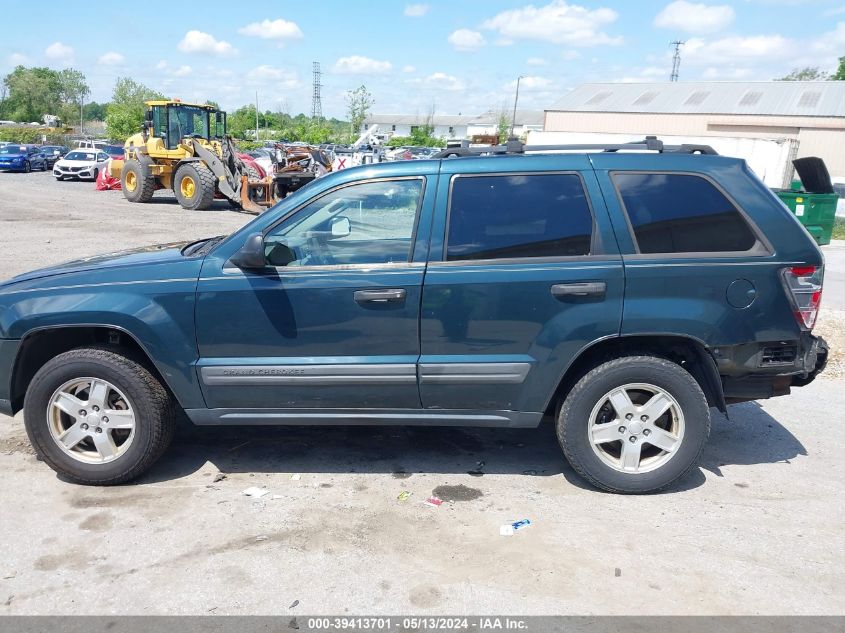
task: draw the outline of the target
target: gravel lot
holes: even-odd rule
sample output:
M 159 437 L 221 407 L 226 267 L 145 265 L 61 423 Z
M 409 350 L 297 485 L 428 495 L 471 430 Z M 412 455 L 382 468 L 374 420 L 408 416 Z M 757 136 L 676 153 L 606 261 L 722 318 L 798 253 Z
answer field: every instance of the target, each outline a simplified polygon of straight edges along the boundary
M 21 420 L 0 417 L 0 614 L 559 614 L 842 614 L 845 610 L 845 488 L 843 482 L 845 434 L 839 435 L 845 402 L 841 381 L 825 378 L 789 397 L 731 407 L 730 421 L 717 414 L 700 470 L 669 493 L 644 497 L 613 496 L 587 488 L 564 462 L 549 425 L 529 431 L 381 428 L 186 429 L 151 475 L 134 485 L 105 489 L 74 486 L 61 481 L 29 450 Z M 56 182 L 47 174 L 0 174 L 0 278 L 70 258 L 139 245 L 228 232 L 249 219 L 218 203 L 213 211 L 185 212 L 170 197 L 157 193 L 154 205 L 129 205 L 119 192 L 96 192 L 92 183 Z M 528 517 L 536 524 L 510 538 L 498 536 L 500 523 Z M 266 486 L 271 493 L 256 502 L 240 492 L 251 485 Z M 825 305 L 843 305 L 842 285 L 826 289 Z M 829 313 L 824 326 L 841 337 L 841 314 Z M 420 503 L 433 492 L 448 501 L 436 509 Z M 403 489 L 413 493 L 407 501 L 396 500 Z M 468 474 L 483 461 L 482 476 Z

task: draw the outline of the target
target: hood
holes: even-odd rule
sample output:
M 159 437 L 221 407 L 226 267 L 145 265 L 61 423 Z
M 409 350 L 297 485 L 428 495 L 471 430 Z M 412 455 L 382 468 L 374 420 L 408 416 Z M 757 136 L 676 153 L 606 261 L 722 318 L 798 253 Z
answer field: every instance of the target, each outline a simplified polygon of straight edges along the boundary
M 155 245 L 79 259 L 25 273 L 0 283 L 0 287 L 26 281 L 66 274 L 90 271 L 102 272 L 113 269 L 164 264 L 175 261 L 183 260 L 182 250 L 193 241 L 186 241 Z

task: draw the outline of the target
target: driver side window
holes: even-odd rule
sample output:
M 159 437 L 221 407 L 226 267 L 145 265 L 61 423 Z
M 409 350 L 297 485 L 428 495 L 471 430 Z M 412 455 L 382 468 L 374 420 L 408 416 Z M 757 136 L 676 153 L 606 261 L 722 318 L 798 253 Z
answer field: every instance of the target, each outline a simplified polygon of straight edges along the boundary
M 399 263 L 410 261 L 416 220 L 423 194 L 424 182 L 422 178 L 376 181 L 350 185 L 331 191 L 308 204 L 265 236 L 265 251 L 269 265 L 279 267 Z

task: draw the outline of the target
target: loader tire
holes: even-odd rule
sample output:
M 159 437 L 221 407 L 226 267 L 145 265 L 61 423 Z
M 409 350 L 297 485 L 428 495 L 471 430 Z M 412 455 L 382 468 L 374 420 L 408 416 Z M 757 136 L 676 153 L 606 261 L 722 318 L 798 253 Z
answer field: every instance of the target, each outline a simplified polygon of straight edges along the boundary
M 191 210 L 201 210 L 208 209 L 213 202 L 216 185 L 215 177 L 209 168 L 202 163 L 197 161 L 183 164 L 176 171 L 174 182 L 174 191 L 178 201 L 183 208 Z
M 155 178 L 149 174 L 147 169 L 136 159 L 130 159 L 125 162 L 121 174 L 121 187 L 125 198 L 131 202 L 145 203 L 150 201 L 153 196 L 156 186 Z

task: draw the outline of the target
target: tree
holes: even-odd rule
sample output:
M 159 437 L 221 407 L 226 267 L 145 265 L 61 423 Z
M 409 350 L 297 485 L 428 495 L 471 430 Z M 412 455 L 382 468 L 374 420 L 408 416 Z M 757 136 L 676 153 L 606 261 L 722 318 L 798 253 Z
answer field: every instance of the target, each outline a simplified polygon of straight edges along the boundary
M 840 57 L 838 67 L 835 73 L 829 76 L 829 80 L 840 81 L 845 81 L 845 57 Z
M 778 81 L 823 81 L 829 79 L 829 73 L 822 71 L 817 67 L 806 67 L 801 69 L 795 69 L 787 75 L 777 80 Z
M 504 108 L 502 108 L 499 113 L 497 121 L 497 132 L 499 143 L 505 143 L 510 135 L 511 120 L 509 120 L 508 115 Z
M 144 120 L 145 112 L 145 101 L 159 99 L 164 99 L 163 95 L 152 89 L 127 77 L 119 77 L 116 82 L 111 103 L 107 105 L 106 128 L 109 138 L 113 140 L 123 140 L 140 131 Z
M 106 113 L 108 104 L 102 104 L 92 101 L 84 104 L 83 110 L 83 114 L 86 121 L 104 121 L 106 117 Z
M 60 107 L 61 86 L 58 72 L 45 67 L 39 67 L 27 68 L 20 65 L 4 78 L 4 84 L 8 91 L 8 96 L 4 103 L 4 116 L 10 119 L 21 122 L 41 121 L 44 114 L 58 114 Z
M 61 71 L 58 76 L 60 92 L 61 107 L 60 116 L 65 121 L 70 121 L 79 119 L 80 115 L 80 107 L 85 99 L 90 93 L 90 89 L 87 84 L 85 75 L 79 71 L 69 68 Z
M 346 94 L 347 111 L 350 124 L 350 135 L 352 141 L 357 136 L 374 102 L 372 95 L 367 89 L 365 85 L 361 85 L 356 89 Z

